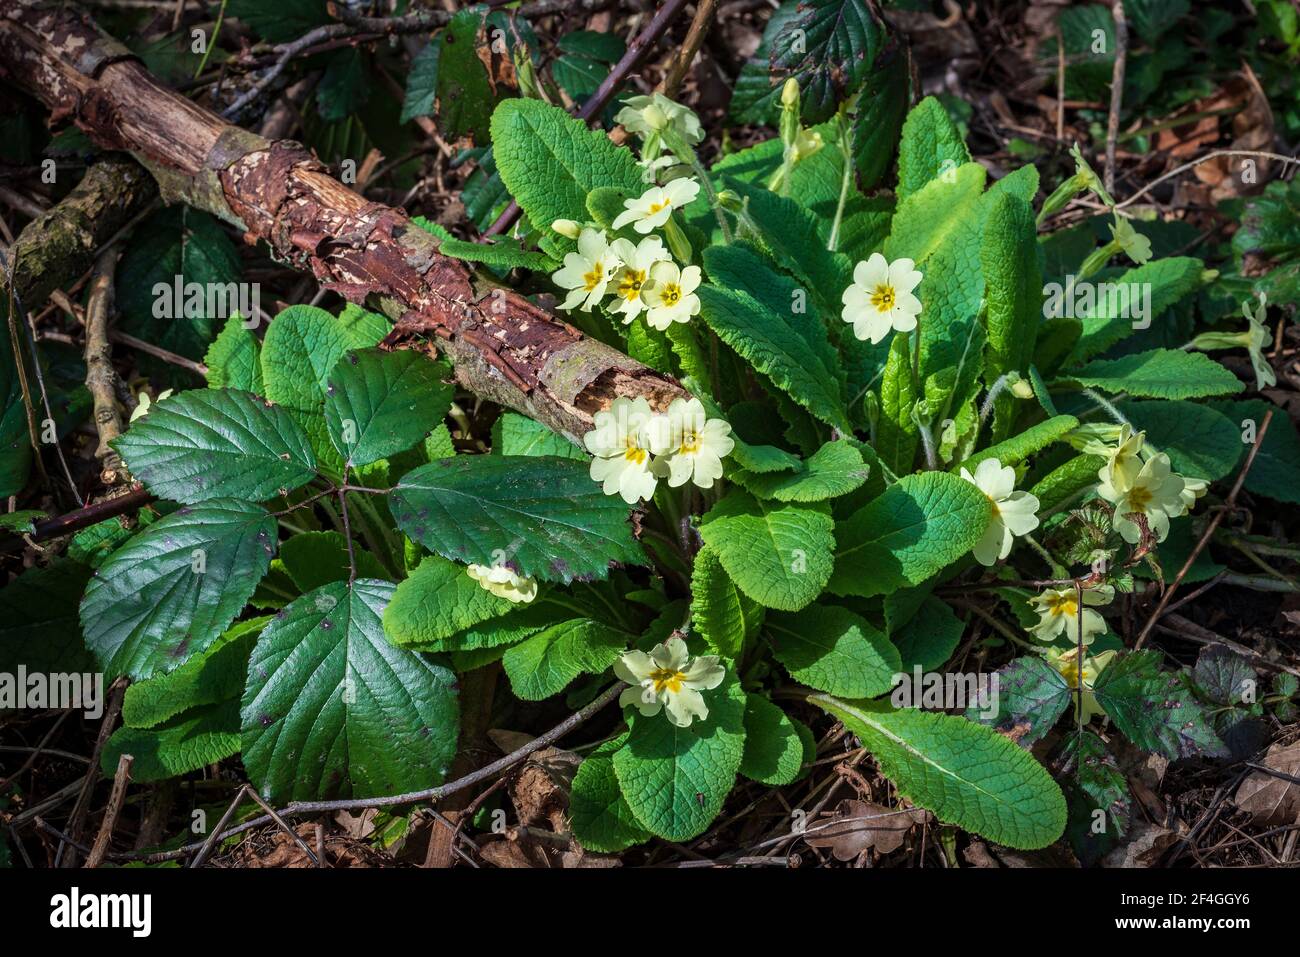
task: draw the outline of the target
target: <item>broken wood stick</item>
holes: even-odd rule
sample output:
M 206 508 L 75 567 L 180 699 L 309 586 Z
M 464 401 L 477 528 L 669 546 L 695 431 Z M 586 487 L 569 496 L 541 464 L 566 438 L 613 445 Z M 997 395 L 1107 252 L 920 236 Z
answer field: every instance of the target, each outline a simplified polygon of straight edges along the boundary
M 460 385 L 477 395 L 522 412 L 576 442 L 592 427 L 593 416 L 619 397 L 644 398 L 658 410 L 685 393 L 678 383 L 583 333 L 518 294 L 477 277 L 465 263 L 439 254 L 439 240 L 413 224 L 403 210 L 372 202 L 335 180 L 306 148 L 287 140 L 271 141 L 230 124 L 160 84 L 122 44 L 100 32 L 89 17 L 72 9 L 16 0 L 0 17 L 0 76 L 38 98 L 57 120 L 70 119 L 101 147 L 128 151 L 155 176 L 164 201 L 186 203 L 220 217 L 242 229 L 248 242 L 265 241 L 277 259 L 313 274 L 323 287 L 388 315 L 397 324 L 385 344 L 393 348 L 427 336 L 452 359 Z

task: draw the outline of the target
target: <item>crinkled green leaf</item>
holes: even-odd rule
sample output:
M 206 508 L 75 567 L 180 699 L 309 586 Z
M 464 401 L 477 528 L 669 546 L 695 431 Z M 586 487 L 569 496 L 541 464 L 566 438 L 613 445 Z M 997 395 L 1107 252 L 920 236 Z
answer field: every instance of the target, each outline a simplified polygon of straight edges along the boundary
M 1036 424 L 1015 435 L 970 456 L 952 469 L 956 471 L 963 467 L 973 473 L 976 466 L 984 460 L 995 459 L 1004 466 L 1016 466 L 1037 452 L 1062 439 L 1080 423 L 1073 415 L 1058 415 Z
M 1083 333 L 1071 357 L 1071 363 L 1076 364 L 1103 353 L 1111 346 L 1136 332 L 1138 324 L 1158 322 L 1165 310 L 1201 285 L 1204 268 L 1202 261 L 1191 257 L 1168 257 L 1155 260 L 1128 270 L 1109 280 L 1107 285 L 1095 283 L 1077 287 L 1076 300 L 1071 314 L 1083 320 Z M 1131 290 L 1150 290 L 1150 310 L 1148 316 L 1134 317 L 1131 301 L 1125 316 L 1125 298 L 1121 293 L 1121 286 Z M 1047 310 L 1052 310 L 1053 292 L 1050 285 L 1045 290 L 1048 296 Z M 1080 301 L 1079 296 L 1091 293 L 1094 302 Z M 1066 290 L 1056 290 L 1057 296 L 1063 296 Z
M 927 597 L 913 616 L 888 636 L 898 650 L 904 672 L 918 665 L 926 672 L 940 670 L 957 647 L 965 626 L 945 601 L 932 597 Z
M 741 591 L 728 575 L 713 547 L 707 545 L 696 554 L 692 568 L 691 587 L 691 611 L 695 632 L 703 637 L 713 651 L 726 658 L 737 659 L 741 656 L 746 640 L 756 633 L 763 620 L 765 610 Z
M 1132 422 L 1134 429 L 1146 432 L 1146 441 L 1151 448 L 1167 453 L 1175 471 L 1186 476 L 1214 481 L 1225 477 L 1231 473 L 1249 447 L 1242 440 L 1242 430 L 1238 423 L 1213 407 L 1192 402 L 1172 400 L 1146 400 L 1119 402 L 1120 411 Z
M 731 477 L 758 497 L 785 502 L 816 502 L 848 494 L 863 485 L 871 473 L 860 452 L 847 439 L 824 444 L 798 471 L 753 474 L 741 469 Z
M 566 438 L 554 432 L 544 425 L 528 417 L 507 411 L 496 422 L 493 429 L 493 449 L 501 454 L 511 456 L 536 456 L 541 455 L 558 456 L 586 462 L 589 458 L 585 452 Z
M 817 690 L 849 697 L 875 697 L 888 691 L 901 667 L 898 650 L 881 632 L 859 615 L 838 606 L 814 604 L 794 614 L 775 613 L 769 614 L 765 627 L 775 656 L 796 680 Z
M 628 734 L 624 733 L 593 750 L 582 762 L 573 780 L 570 797 L 569 816 L 575 838 L 585 849 L 601 853 L 614 853 L 647 840 L 653 835 L 638 823 L 620 789 L 614 769 L 613 756 L 626 742 Z
M 720 687 L 702 692 L 710 714 L 684 728 L 673 725 L 663 713 L 650 717 L 633 714 L 628 742 L 614 754 L 613 763 L 620 789 L 639 825 L 665 840 L 684 841 L 700 835 L 716 817 L 733 785 L 744 754 L 744 716 L 746 695 L 731 673 Z
M 123 700 L 122 717 L 126 725 L 138 728 L 155 727 L 194 707 L 213 705 L 240 698 L 245 685 L 248 659 L 258 636 L 272 617 L 264 616 L 236 623 L 211 647 L 201 654 L 193 656 L 175 671 L 129 685 Z M 239 733 L 236 719 L 235 734 Z
M 700 531 L 705 543 L 713 549 L 732 580 L 752 599 L 767 607 L 795 611 L 811 603 L 821 592 L 830 577 L 834 547 L 833 520 L 825 504 L 804 505 L 764 502 L 739 489 L 732 489 L 702 520 Z
M 752 780 L 772 786 L 779 786 L 791 783 L 801 774 L 804 756 L 804 747 L 795 722 L 779 707 L 760 694 L 747 694 L 744 717 L 745 739 L 743 754 L 739 772 Z
M 559 693 L 581 674 L 599 674 L 612 665 L 627 647 L 633 636 L 591 619 L 577 618 L 551 626 L 507 650 L 501 661 L 515 695 L 524 700 L 539 701 Z
M 565 111 L 533 99 L 505 99 L 492 116 L 492 139 L 496 166 L 505 185 L 532 222 L 544 228 L 559 219 L 587 220 L 586 193 L 597 187 L 616 187 L 638 196 L 645 190 L 636 161 L 627 149 L 616 147 L 603 132 L 588 129 L 585 123 L 568 115 Z
M 470 627 L 505 614 L 518 607 L 507 599 L 495 596 L 468 575 L 466 567 L 437 555 L 426 557 L 407 579 L 399 584 L 384 613 L 384 629 L 390 641 L 397 645 L 430 647 Z
M 972 549 L 985 532 L 992 516 L 990 501 L 975 485 L 952 475 L 932 471 L 906 476 L 838 526 L 835 571 L 828 587 L 837 594 L 868 596 L 889 593 L 902 586 L 918 584 Z
M 933 97 L 925 97 L 909 112 L 903 125 L 899 153 L 898 185 L 896 190 L 900 203 L 923 188 L 945 170 L 970 162 L 971 157 L 958 131 L 940 102 Z
M 765 307 L 746 293 L 730 291 L 706 284 L 698 290 L 702 317 L 724 343 L 728 344 L 758 371 L 770 377 L 774 384 L 820 420 L 845 432 L 852 431 L 838 386 L 836 372 L 825 365 L 820 357 L 794 329 L 784 316 Z
M 176 777 L 218 762 L 240 752 L 239 699 L 231 698 L 217 703 L 195 707 L 153 728 L 121 727 L 110 737 L 101 755 L 100 767 L 104 776 L 113 777 L 122 754 L 133 755 L 130 777 L 133 782 L 144 783 Z
M 1070 378 L 1084 385 L 1116 393 L 1126 393 L 1136 396 L 1169 399 L 1187 399 L 1241 392 L 1245 386 L 1233 373 L 1203 353 L 1169 349 L 1157 349 L 1111 359 L 1096 359 L 1081 369 L 1070 373 Z

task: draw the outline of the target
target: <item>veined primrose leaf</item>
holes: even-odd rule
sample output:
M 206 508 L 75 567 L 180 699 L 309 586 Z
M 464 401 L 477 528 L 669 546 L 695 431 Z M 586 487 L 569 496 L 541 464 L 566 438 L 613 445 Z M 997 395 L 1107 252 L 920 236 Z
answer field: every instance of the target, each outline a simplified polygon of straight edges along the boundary
M 572 784 L 569 813 L 574 835 L 584 848 L 601 853 L 614 853 L 647 840 L 652 836 L 637 820 L 620 790 L 613 763 L 613 756 L 627 742 L 627 732 L 604 743 L 591 752 L 579 767 Z
M 1011 847 L 1026 849 L 1046 847 L 1062 834 L 1066 821 L 1066 805 L 1059 786 L 1035 759 L 1004 736 L 963 718 L 914 710 L 893 711 L 871 702 L 851 701 L 816 694 L 808 699 L 840 720 L 876 758 L 883 772 L 908 800 L 933 812 L 939 819 Z
M 763 620 L 764 609 L 748 596 L 731 580 L 721 562 L 715 549 L 707 545 L 695 555 L 691 582 L 692 602 L 691 609 L 695 630 L 709 645 L 712 650 L 725 658 L 736 659 L 741 656 L 745 641 L 755 633 Z
M 760 694 L 747 694 L 744 719 L 745 733 L 744 752 L 739 770 L 744 776 L 768 785 L 779 786 L 793 782 L 803 768 L 804 747 L 797 723 L 779 707 Z
M 501 661 L 515 694 L 524 700 L 539 701 L 560 693 L 580 674 L 599 674 L 612 665 L 633 640 L 633 636 L 591 619 L 576 618 L 549 627 L 507 650 Z
M 518 606 L 506 599 L 493 595 L 468 575 L 466 567 L 437 555 L 425 557 L 409 577 L 399 584 L 384 613 L 384 629 L 390 641 L 399 646 L 428 647 L 470 627 L 508 613 Z
M 877 629 L 859 615 L 838 606 L 814 604 L 794 614 L 771 613 L 765 625 L 775 656 L 796 680 L 820 691 L 852 697 L 873 697 L 886 693 L 893 686 L 894 676 L 902 669 L 898 649 Z
M 992 516 L 990 500 L 973 484 L 945 473 L 927 472 L 906 476 L 838 526 L 835 571 L 828 588 L 836 594 L 868 597 L 891 592 L 906 585 L 917 585 L 972 549 L 986 530 Z
M 716 817 L 732 788 L 743 757 L 745 736 L 744 719 L 746 695 L 730 671 L 721 686 L 704 694 L 709 713 L 707 718 L 694 720 L 689 727 L 675 727 L 663 713 L 650 717 L 633 714 L 628 742 L 614 754 L 613 763 L 620 789 L 638 824 L 662 838 L 675 841 L 688 840 L 701 834 Z
M 133 473 L 154 495 L 189 505 L 225 496 L 261 502 L 300 487 L 315 476 L 316 461 L 307 436 L 287 411 L 247 392 L 217 389 L 201 389 L 181 393 L 155 403 L 147 414 L 111 443 Z
M 700 528 L 705 544 L 714 549 L 731 579 L 752 599 L 770 608 L 795 611 L 809 604 L 820 594 L 831 574 L 834 543 L 834 522 L 825 503 L 811 505 L 781 504 L 757 500 L 741 489 L 734 488 L 705 515 Z
M 615 146 L 603 132 L 590 130 L 583 122 L 572 117 L 563 110 L 532 99 L 515 98 L 503 101 L 492 114 L 491 129 L 495 162 L 502 181 L 531 221 L 546 229 L 557 219 L 587 220 L 586 194 L 599 186 L 625 189 L 629 195 L 639 196 L 645 190 L 636 161 L 629 150 Z
M 1203 353 L 1169 349 L 1156 349 L 1112 359 L 1096 359 L 1081 369 L 1069 374 L 1069 378 L 1085 385 L 1116 393 L 1124 392 L 1136 396 L 1169 399 L 1185 399 L 1228 394 L 1243 391 L 1244 385 L 1232 372 Z

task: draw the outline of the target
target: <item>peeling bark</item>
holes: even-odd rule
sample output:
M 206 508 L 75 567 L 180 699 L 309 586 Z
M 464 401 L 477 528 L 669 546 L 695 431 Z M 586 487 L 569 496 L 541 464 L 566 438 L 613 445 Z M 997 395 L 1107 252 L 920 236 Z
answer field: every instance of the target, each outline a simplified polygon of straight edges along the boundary
M 18 0 L 0 19 L 0 66 L 6 79 L 41 99 L 56 120 L 71 119 L 100 146 L 130 151 L 155 177 L 166 202 L 183 202 L 217 215 L 243 230 L 247 242 L 265 241 L 279 260 L 313 274 L 321 284 L 351 301 L 382 310 L 397 323 L 385 344 L 393 348 L 429 336 L 452 358 L 460 384 L 477 394 L 530 415 L 576 442 L 591 428 L 593 415 L 619 396 L 644 397 L 659 410 L 685 393 L 677 383 L 581 332 L 513 292 L 480 280 L 464 263 L 439 254 L 437 239 L 412 224 L 405 211 L 369 201 L 332 178 L 303 146 L 288 140 L 271 141 L 232 125 L 160 85 L 122 45 L 99 32 L 89 18 L 67 9 L 41 7 L 30 0 Z

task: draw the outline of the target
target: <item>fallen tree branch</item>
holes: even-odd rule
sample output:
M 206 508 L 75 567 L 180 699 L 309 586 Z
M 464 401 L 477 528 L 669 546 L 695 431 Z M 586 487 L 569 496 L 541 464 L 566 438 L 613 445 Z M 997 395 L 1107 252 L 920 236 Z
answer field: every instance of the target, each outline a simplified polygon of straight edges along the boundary
M 427 335 L 452 359 L 460 384 L 473 393 L 526 414 L 576 442 L 592 427 L 593 415 L 619 397 L 644 398 L 657 410 L 685 394 L 678 383 L 582 333 L 522 297 L 472 273 L 463 262 L 440 255 L 438 239 L 412 224 L 405 211 L 369 201 L 329 176 L 322 165 L 298 143 L 268 140 L 236 127 L 160 85 L 124 46 L 99 32 L 88 18 L 68 9 L 47 9 L 32 0 L 17 0 L 0 17 L 0 66 L 6 79 L 40 99 L 58 119 L 69 118 L 101 147 L 130 151 L 154 176 L 166 202 L 185 202 L 239 226 L 248 242 L 264 241 L 279 260 L 313 274 L 322 286 L 351 301 L 383 311 L 397 322 L 386 343 L 391 349 Z
M 93 419 L 99 440 L 95 454 L 101 465 L 102 480 L 108 487 L 118 483 L 123 464 L 121 458 L 108 444 L 123 431 L 123 414 L 118 398 L 122 383 L 113 365 L 108 326 L 114 307 L 114 278 L 117 255 L 116 250 L 109 248 L 96 261 L 85 313 L 85 339 L 86 385 L 93 402 Z
M 98 251 L 158 194 L 154 182 L 138 165 L 125 158 L 108 158 L 91 165 L 78 185 L 58 203 L 23 229 L 14 243 L 15 285 L 21 299 L 34 309 L 39 307 L 55 289 L 64 287 L 90 269 Z

